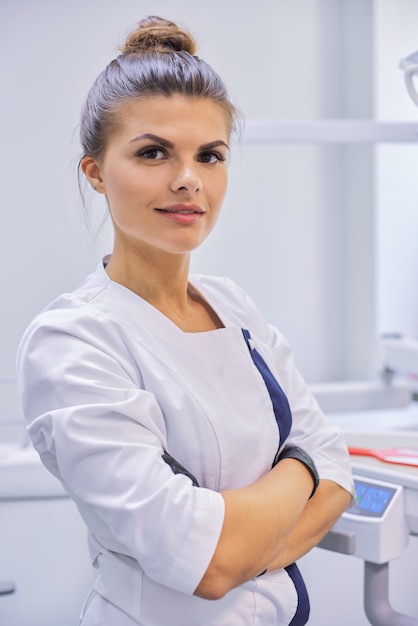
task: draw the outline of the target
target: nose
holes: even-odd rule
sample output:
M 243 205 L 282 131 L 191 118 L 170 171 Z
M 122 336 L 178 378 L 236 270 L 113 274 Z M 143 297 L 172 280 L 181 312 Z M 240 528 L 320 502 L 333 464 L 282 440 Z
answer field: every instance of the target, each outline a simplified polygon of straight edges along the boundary
M 172 182 L 172 187 L 173 191 L 177 191 L 190 193 L 195 193 L 201 189 L 202 189 L 202 181 L 193 167 L 193 166 L 182 164 L 179 168 Z

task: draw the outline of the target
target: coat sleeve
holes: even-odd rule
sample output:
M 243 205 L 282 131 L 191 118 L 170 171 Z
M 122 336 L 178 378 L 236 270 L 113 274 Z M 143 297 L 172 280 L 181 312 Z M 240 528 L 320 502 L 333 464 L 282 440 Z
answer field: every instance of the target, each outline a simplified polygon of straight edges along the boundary
M 300 446 L 313 458 L 321 478 L 333 480 L 353 495 L 353 485 L 350 459 L 343 435 L 340 429 L 329 424 L 305 381 L 295 365 L 293 354 L 288 344 L 281 334 L 273 327 L 269 327 L 270 341 L 270 354 L 279 382 L 287 396 L 292 414 L 292 427 L 286 444 Z
M 128 352 L 112 328 L 106 328 L 106 321 L 99 318 L 69 320 L 72 314 L 66 312 L 65 324 L 49 312 L 33 323 L 24 336 L 18 354 L 18 377 L 24 414 L 33 443 L 46 467 L 58 478 L 77 505 L 91 533 L 104 548 L 135 559 L 150 578 L 159 583 L 185 593 L 193 593 L 207 568 L 217 545 L 224 518 L 224 501 L 220 494 L 210 490 L 193 486 L 191 480 L 182 474 L 175 474 L 162 458 L 165 444 L 165 428 L 164 417 L 154 396 L 140 387 L 135 364 L 129 362 Z

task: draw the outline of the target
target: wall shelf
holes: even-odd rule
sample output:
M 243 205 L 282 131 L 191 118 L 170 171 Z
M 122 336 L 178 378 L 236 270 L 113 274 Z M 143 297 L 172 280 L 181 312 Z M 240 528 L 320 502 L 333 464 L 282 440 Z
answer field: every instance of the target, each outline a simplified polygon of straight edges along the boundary
M 386 143 L 418 143 L 418 122 L 378 122 L 371 120 L 354 119 L 350 120 L 340 120 L 297 121 L 293 120 L 285 121 L 272 119 L 266 120 L 248 119 L 242 134 L 242 143 L 246 144 L 309 143 L 334 144 L 363 144 Z

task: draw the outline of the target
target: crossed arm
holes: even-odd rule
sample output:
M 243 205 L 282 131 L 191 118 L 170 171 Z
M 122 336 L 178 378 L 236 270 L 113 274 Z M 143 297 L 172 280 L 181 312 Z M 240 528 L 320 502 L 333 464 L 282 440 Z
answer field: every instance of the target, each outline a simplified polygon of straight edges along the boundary
M 300 461 L 290 458 L 282 461 L 260 479 L 245 488 L 221 492 L 225 502 L 225 518 L 217 548 L 206 572 L 195 591 L 195 595 L 208 599 L 220 598 L 231 589 L 247 581 L 266 569 L 273 571 L 288 565 L 302 556 L 315 546 L 334 524 L 350 503 L 351 495 L 333 481 L 322 480 L 312 498 L 313 480 L 309 471 Z

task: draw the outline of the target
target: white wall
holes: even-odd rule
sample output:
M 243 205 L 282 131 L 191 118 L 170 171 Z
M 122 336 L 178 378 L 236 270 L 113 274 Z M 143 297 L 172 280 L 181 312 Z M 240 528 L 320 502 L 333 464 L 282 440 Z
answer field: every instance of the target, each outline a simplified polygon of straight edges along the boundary
M 416 145 L 398 146 L 380 146 L 376 152 L 377 177 L 376 182 L 377 197 L 376 209 L 376 291 L 377 313 L 376 326 L 379 332 L 398 332 L 418 338 L 418 291 L 416 287 L 418 262 L 418 149 Z M 409 96 L 405 87 L 399 89 L 399 83 L 403 83 L 403 75 L 398 66 L 399 60 L 418 50 L 418 3 L 413 0 L 377 0 L 376 5 L 375 36 L 374 40 L 375 54 L 377 60 L 375 73 L 376 117 L 382 120 L 416 120 L 418 125 L 418 109 Z

